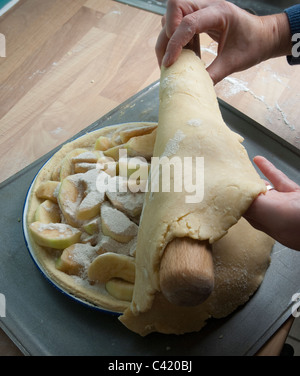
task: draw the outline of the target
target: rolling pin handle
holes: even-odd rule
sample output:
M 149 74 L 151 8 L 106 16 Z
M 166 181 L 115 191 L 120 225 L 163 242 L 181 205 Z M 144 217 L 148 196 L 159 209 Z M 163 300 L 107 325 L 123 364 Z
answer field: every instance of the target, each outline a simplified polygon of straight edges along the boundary
M 206 241 L 200 241 L 189 238 L 176 238 L 167 245 L 162 258 L 160 268 L 160 287 L 163 294 L 168 301 L 173 304 L 183 306 L 194 306 L 203 303 L 209 297 L 213 290 L 214 286 L 214 278 L 213 261 L 211 247 Z

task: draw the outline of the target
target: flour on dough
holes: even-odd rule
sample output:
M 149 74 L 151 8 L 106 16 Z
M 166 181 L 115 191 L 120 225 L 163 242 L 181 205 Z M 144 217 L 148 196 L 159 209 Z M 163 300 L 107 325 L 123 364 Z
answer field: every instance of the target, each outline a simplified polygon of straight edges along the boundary
M 144 335 L 154 330 L 169 333 L 181 333 L 198 330 L 204 325 L 206 319 L 219 311 L 220 297 L 227 296 L 222 289 L 218 291 L 219 286 L 223 286 L 221 282 L 216 286 L 213 295 L 218 297 L 208 306 L 208 301 L 196 308 L 171 306 L 160 292 L 159 277 L 160 261 L 167 244 L 176 237 L 188 237 L 201 240 L 207 240 L 214 244 L 224 237 L 232 226 L 236 224 L 255 198 L 266 190 L 264 182 L 255 170 L 242 143 L 242 137 L 230 130 L 223 121 L 213 84 L 202 62 L 192 51 L 184 50 L 178 60 L 170 68 L 162 68 L 160 94 L 159 119 L 153 157 L 160 157 L 164 154 L 168 143 L 180 133 L 182 139 L 177 144 L 175 152 L 176 157 L 204 157 L 204 197 L 201 203 L 195 204 L 186 203 L 185 198 L 188 192 L 159 192 L 152 195 L 147 191 L 143 209 L 143 214 L 139 229 L 136 252 L 136 279 L 132 304 L 119 319 L 130 329 Z M 258 286 L 267 267 L 273 242 L 264 234 L 258 235 L 248 224 L 245 239 L 250 241 L 252 236 L 258 239 L 257 243 L 249 242 L 249 253 L 254 255 L 252 247 L 257 248 L 262 252 L 262 267 L 257 267 L 254 272 L 248 269 L 248 263 L 244 262 L 242 270 L 250 276 L 245 283 L 252 287 L 230 291 L 231 304 L 229 309 L 221 310 L 220 315 L 228 314 L 240 304 L 248 299 Z M 233 242 L 240 243 L 241 231 L 238 237 L 233 236 L 233 240 L 228 240 L 231 249 L 236 249 L 233 256 L 228 255 L 230 266 L 232 257 L 236 258 L 243 249 Z M 224 246 L 223 252 L 226 260 L 227 251 Z M 217 264 L 217 272 L 223 270 Z M 226 271 L 220 274 L 227 278 Z M 198 119 L 195 127 L 193 119 Z M 216 263 L 220 263 L 220 259 L 215 259 Z

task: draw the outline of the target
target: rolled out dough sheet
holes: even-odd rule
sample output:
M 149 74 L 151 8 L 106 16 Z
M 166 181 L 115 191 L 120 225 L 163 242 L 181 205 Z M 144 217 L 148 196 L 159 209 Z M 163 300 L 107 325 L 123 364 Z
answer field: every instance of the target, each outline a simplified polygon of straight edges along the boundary
M 255 230 L 244 220 L 239 221 L 243 214 L 258 195 L 266 191 L 265 184 L 255 170 L 242 143 L 242 137 L 229 129 L 223 121 L 213 84 L 202 62 L 192 51 L 184 50 L 177 61 L 169 68 L 161 68 L 159 120 L 153 157 L 177 158 L 182 161 L 186 157 L 192 157 L 193 165 L 192 172 L 197 175 L 196 157 L 204 157 L 203 197 L 200 202 L 189 203 L 186 199 L 191 193 L 183 189 L 182 192 L 151 192 L 150 186 L 146 196 L 138 236 L 136 255 L 136 277 L 133 300 L 130 306 L 120 318 L 121 322 L 130 329 L 142 335 L 155 331 L 166 333 L 184 333 L 201 329 L 208 317 L 224 317 L 250 298 L 261 282 L 268 265 L 273 242 L 268 236 Z M 209 240 L 213 247 L 216 284 L 214 292 L 208 300 L 197 307 L 176 307 L 167 302 L 160 292 L 159 277 L 160 261 L 167 244 L 176 237 L 188 237 L 201 240 Z M 171 184 L 176 177 L 175 167 L 171 172 Z M 231 235 L 225 235 L 232 226 Z

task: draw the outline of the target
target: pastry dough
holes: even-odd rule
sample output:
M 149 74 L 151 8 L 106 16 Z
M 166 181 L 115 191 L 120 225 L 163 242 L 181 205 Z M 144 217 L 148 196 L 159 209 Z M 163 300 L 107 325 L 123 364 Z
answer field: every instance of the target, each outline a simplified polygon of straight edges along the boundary
M 270 253 L 274 244 L 274 240 L 265 234 L 254 229 L 245 219 L 241 218 L 236 225 L 230 228 L 227 234 L 221 239 L 212 245 L 213 258 L 215 273 L 215 288 L 209 298 L 203 303 L 195 307 L 186 307 L 173 305 L 166 300 L 161 292 L 157 291 L 155 295 L 150 309 L 135 316 L 129 308 L 120 319 L 129 329 L 143 336 L 153 332 L 159 332 L 167 334 L 182 334 L 197 331 L 203 328 L 209 318 L 220 318 L 225 317 L 231 313 L 239 306 L 245 303 L 261 284 L 270 262 Z M 139 287 L 136 276 L 135 290 Z
M 126 312 L 120 319 L 128 328 L 142 335 L 155 331 L 180 334 L 201 329 L 209 317 L 222 317 L 228 315 L 239 305 L 247 301 L 260 284 L 270 261 L 270 252 L 274 241 L 265 234 L 254 229 L 243 219 L 238 220 L 252 201 L 265 187 L 253 168 L 241 143 L 242 138 L 228 129 L 222 119 L 212 84 L 201 62 L 190 52 L 184 52 L 177 64 L 162 73 L 160 114 L 160 125 L 156 136 L 156 123 L 132 123 L 106 127 L 85 135 L 63 146 L 38 173 L 30 193 L 25 225 L 29 226 L 34 221 L 68 223 L 68 218 L 75 219 L 74 226 L 82 231 L 81 242 L 65 249 L 67 266 L 70 270 L 69 257 L 73 259 L 76 268 L 80 265 L 80 273 L 69 274 L 56 264 L 62 257 L 62 251 L 38 245 L 29 234 L 27 239 L 36 260 L 46 275 L 61 288 L 78 298 L 99 307 L 117 312 Z M 93 262 L 100 263 L 101 255 L 106 253 L 105 260 L 135 260 L 136 236 L 127 243 L 119 242 L 129 240 L 122 237 L 107 216 L 105 224 L 107 235 L 103 235 L 101 211 L 93 218 L 95 198 L 86 206 L 89 210 L 80 221 L 75 215 L 93 191 L 95 162 L 105 165 L 105 157 L 101 154 L 114 155 L 121 147 L 136 146 L 147 159 L 152 153 L 155 136 L 156 138 L 154 156 L 179 157 L 204 156 L 205 176 L 203 201 L 195 204 L 187 204 L 185 199 L 191 192 L 173 193 L 149 192 L 143 210 L 141 227 L 138 234 L 137 262 L 133 304 L 129 307 L 133 284 L 120 285 L 120 280 L 112 278 L 108 289 L 106 283 L 88 280 L 88 272 Z M 176 236 L 188 236 L 198 239 L 209 239 L 213 244 L 213 251 L 215 274 L 215 289 L 207 301 L 197 307 L 178 307 L 170 304 L 159 291 L 159 266 L 165 245 Z M 121 211 L 133 221 L 130 226 L 135 229 L 139 222 L 144 193 L 106 192 L 103 209 L 109 204 Z M 74 194 L 74 202 L 68 199 L 63 211 L 62 186 L 65 181 L 77 182 L 84 192 L 69 188 L 68 195 Z M 49 214 L 53 207 L 60 208 L 58 217 Z M 112 267 L 111 277 L 117 277 L 114 273 L 118 268 Z M 114 177 L 112 172 L 111 181 L 120 180 L 120 176 Z
M 144 335 L 154 330 L 169 333 L 181 333 L 198 330 L 203 326 L 206 319 L 220 310 L 220 316 L 228 314 L 248 299 L 258 286 L 267 267 L 271 248 L 273 243 L 265 234 L 255 235 L 257 243 L 244 244 L 249 250 L 250 267 L 245 260 L 242 267 L 238 260 L 242 257 L 248 257 L 241 246 L 242 239 L 249 241 L 254 234 L 242 237 L 237 229 L 239 236 L 233 235 L 234 239 L 226 237 L 225 244 L 230 244 L 231 253 L 224 247 L 223 251 L 214 255 L 216 262 L 228 261 L 228 268 L 224 265 L 220 265 L 221 277 L 216 269 L 216 278 L 220 280 L 216 285 L 214 293 L 208 301 L 196 308 L 171 306 L 160 293 L 159 278 L 160 261 L 167 244 L 176 237 L 189 237 L 214 243 L 223 237 L 232 226 L 236 224 L 255 198 L 266 190 L 264 182 L 256 172 L 242 144 L 243 138 L 229 129 L 223 121 L 212 82 L 202 62 L 192 51 L 184 50 L 178 60 L 170 68 L 163 68 L 161 73 L 159 119 L 156 142 L 154 148 L 154 157 L 178 157 L 182 160 L 186 157 L 204 157 L 204 196 L 201 202 L 192 204 L 185 201 L 189 192 L 147 192 L 145 200 L 138 236 L 136 254 L 136 279 L 132 303 L 120 320 L 130 329 Z M 225 286 L 227 276 L 232 276 L 232 268 L 238 268 L 243 273 L 251 273 L 244 286 L 235 283 L 229 293 L 225 294 L 226 286 L 218 291 L 219 286 Z M 240 224 L 247 235 L 251 232 L 250 224 Z M 252 271 L 256 255 L 262 258 Z M 223 306 L 224 297 L 228 302 L 226 310 Z M 176 177 L 171 174 L 171 181 Z

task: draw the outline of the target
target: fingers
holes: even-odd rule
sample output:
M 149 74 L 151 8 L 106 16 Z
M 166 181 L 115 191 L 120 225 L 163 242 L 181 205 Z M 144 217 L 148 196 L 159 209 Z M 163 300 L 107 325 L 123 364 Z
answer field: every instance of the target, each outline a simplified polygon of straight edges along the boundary
M 166 48 L 166 56 L 162 63 L 166 66 L 170 66 L 176 61 L 180 54 L 183 47 L 188 43 L 189 43 L 195 34 L 199 34 L 203 32 L 214 31 L 214 32 L 223 33 L 227 26 L 226 20 L 225 19 L 226 13 L 220 11 L 219 6 L 215 6 L 205 7 L 184 16 L 176 29 L 171 36 L 168 44 Z
M 207 71 L 209 74 L 214 84 L 215 85 L 233 72 L 230 71 L 227 71 L 226 68 L 230 66 L 225 64 L 224 65 L 223 59 L 219 56 L 217 56 L 209 66 L 207 69 Z
M 266 215 L 265 200 L 265 196 L 263 195 L 259 195 L 253 202 L 246 212 L 243 216 L 252 226 L 258 230 L 266 232 L 268 232 L 268 230 L 266 226 L 266 220 L 265 222 Z
M 194 12 L 185 17 L 180 20 L 181 21 L 174 30 L 172 33 L 173 28 L 177 22 L 173 23 L 171 28 L 169 25 L 169 33 L 168 30 L 168 26 L 166 26 L 166 33 L 170 38 L 165 48 L 165 52 L 162 64 L 167 67 L 173 64 L 178 58 L 182 50 L 182 48 L 188 44 L 196 33 L 196 28 L 197 18 Z
M 281 203 L 283 199 L 282 196 L 284 194 L 274 190 L 275 191 L 269 191 L 265 194 L 261 194 L 256 198 L 243 216 L 253 227 L 268 234 L 274 238 L 275 238 L 279 235 L 277 230 L 280 225 L 280 221 L 282 220 Z
M 183 0 L 185 1 L 179 0 L 168 0 L 166 16 L 167 35 L 170 39 L 176 29 L 180 24 L 182 20 L 186 15 L 190 14 L 219 0 Z
M 237 71 L 243 70 L 239 64 L 241 60 L 238 52 L 234 50 L 233 51 L 227 47 L 225 51 L 220 51 L 220 48 L 219 48 L 217 57 L 214 59 L 207 69 L 208 72 L 215 85 L 226 77 Z M 220 41 L 219 44 L 220 46 Z
M 159 66 L 161 66 L 165 53 L 165 51 L 169 41 L 169 39 L 166 34 L 166 27 L 164 26 L 159 35 L 156 43 L 155 50 Z
M 279 170 L 269 161 L 265 158 L 261 156 L 257 156 L 254 158 L 254 162 L 265 176 L 272 184 L 277 191 L 282 192 L 291 192 L 296 190 L 300 190 L 300 187 L 293 181 L 286 176 L 283 172 Z
M 290 248 L 297 250 L 300 250 L 299 232 L 300 220 L 300 190 L 289 192 L 280 192 L 276 190 L 272 190 L 264 194 L 259 195 L 254 201 L 244 216 L 251 225 L 257 229 L 266 233 L 276 240 Z
M 180 54 L 183 47 L 192 40 L 193 36 L 197 33 L 197 29 L 200 19 L 197 15 L 198 11 L 204 9 L 209 6 L 220 3 L 220 0 L 188 0 L 184 1 L 176 0 L 169 0 L 167 4 L 167 10 L 166 14 L 161 20 L 164 29 L 163 34 L 159 36 L 156 46 L 156 54 L 160 63 L 162 60 L 162 55 L 166 55 L 162 62 L 166 67 L 171 65 L 176 61 Z M 214 15 L 210 15 L 210 20 L 214 20 Z M 206 13 L 204 13 L 202 17 L 206 17 Z M 212 12 L 208 12 L 209 15 Z M 206 27 L 204 24 L 204 30 Z
M 188 44 L 196 33 L 197 16 L 193 13 L 183 18 L 180 24 L 176 29 L 172 35 L 166 47 L 165 55 L 163 61 L 163 65 L 167 67 L 173 64 L 178 58 L 182 50 L 182 48 Z
M 182 10 L 182 6 L 180 2 L 169 0 L 167 3 L 167 9 L 165 18 L 166 30 L 167 36 L 170 38 L 180 23 L 182 19 L 184 16 L 184 11 Z

